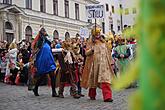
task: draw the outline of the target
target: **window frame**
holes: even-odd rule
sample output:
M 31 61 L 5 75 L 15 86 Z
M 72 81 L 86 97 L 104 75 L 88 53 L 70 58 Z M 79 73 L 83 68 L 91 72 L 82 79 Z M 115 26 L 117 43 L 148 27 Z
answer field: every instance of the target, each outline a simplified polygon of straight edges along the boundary
M 65 40 L 66 40 L 70 39 L 70 34 L 71 33 L 67 32 L 65 34 Z
M 33 36 L 33 31 L 31 27 L 32 26 L 27 26 L 25 29 L 25 38 L 27 41 L 31 41 L 31 40 Z
M 65 17 L 68 18 L 69 18 L 69 1 L 68 0 L 64 0 L 64 4 L 65 8 L 64 6 L 65 10 Z
M 115 8 L 112 4 L 111 9 L 112 7 L 112 12 L 114 15 L 115 11 Z
M 92 19 L 88 19 L 87 21 L 88 23 L 92 23 Z
M 26 9 L 32 9 L 32 0 L 26 0 Z
M 80 16 L 79 5 L 78 3 L 75 3 L 75 19 L 78 20 L 80 19 Z
M 44 13 L 46 13 L 46 0 L 40 0 L 40 11 Z
M 5 29 L 9 30 L 13 30 L 13 27 L 12 23 L 7 21 L 6 23 L 5 21 Z
M 56 30 L 54 30 L 53 35 L 53 39 L 59 39 L 59 32 Z
M 106 9 L 107 13 L 109 10 L 109 6 L 110 5 L 106 4 Z
M 5 4 L 12 5 L 12 0 L 3 0 L 3 4 Z
M 54 15 L 58 15 L 58 0 L 53 0 L 53 13 Z
M 133 8 L 132 11 L 133 14 L 136 14 L 137 13 L 137 9 L 135 8 Z
M 129 8 L 125 8 L 125 13 L 123 14 L 128 15 L 129 15 Z

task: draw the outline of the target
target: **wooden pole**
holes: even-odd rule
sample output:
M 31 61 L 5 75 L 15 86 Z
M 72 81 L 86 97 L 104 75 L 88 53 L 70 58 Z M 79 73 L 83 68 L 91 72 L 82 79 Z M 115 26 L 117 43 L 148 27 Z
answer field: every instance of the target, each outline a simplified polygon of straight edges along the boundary
M 97 20 L 95 18 L 95 35 L 96 33 L 96 28 L 97 22 L 96 24 Z

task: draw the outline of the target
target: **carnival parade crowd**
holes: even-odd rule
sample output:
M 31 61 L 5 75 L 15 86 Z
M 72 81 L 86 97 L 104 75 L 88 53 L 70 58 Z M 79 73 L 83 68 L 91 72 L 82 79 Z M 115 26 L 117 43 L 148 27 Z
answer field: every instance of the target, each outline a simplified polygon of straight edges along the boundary
M 104 102 L 113 102 L 112 95 L 111 85 L 114 78 L 119 78 L 121 74 L 126 72 L 127 68 L 129 67 L 129 63 L 133 62 L 136 56 L 136 47 L 137 43 L 133 36 L 126 38 L 121 33 L 120 35 L 112 34 L 108 38 L 101 34 L 101 29 L 97 27 L 92 29 L 91 33 L 91 37 L 86 39 L 77 37 L 73 38 L 66 38 L 64 41 L 57 39 L 50 41 L 45 29 L 41 28 L 38 34 L 32 42 L 24 40 L 16 44 L 15 38 L 12 43 L 8 44 L 5 40 L 0 42 L 0 81 L 7 84 L 16 85 L 27 85 L 29 91 L 33 91 L 35 96 L 39 96 L 38 87 L 45 81 L 52 89 L 52 97 L 65 98 L 63 93 L 66 86 L 70 86 L 70 95 L 77 99 L 84 96 L 81 90 L 82 88 L 89 89 L 89 96 L 91 100 L 96 100 L 96 88 L 99 87 L 102 91 Z M 57 93 L 55 88 L 59 88 Z

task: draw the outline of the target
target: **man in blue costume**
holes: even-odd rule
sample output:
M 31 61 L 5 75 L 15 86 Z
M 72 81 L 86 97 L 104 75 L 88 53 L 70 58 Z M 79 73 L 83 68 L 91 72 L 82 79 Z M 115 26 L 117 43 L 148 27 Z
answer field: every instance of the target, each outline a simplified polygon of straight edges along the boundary
M 44 28 L 40 28 L 42 29 L 39 32 L 39 33 L 34 40 L 32 44 L 32 51 L 33 49 L 32 57 L 34 61 L 34 66 L 36 67 L 37 71 L 36 76 L 37 74 L 37 78 L 38 77 L 33 90 L 35 96 L 39 96 L 38 92 L 38 88 L 40 84 L 42 81 L 42 80 L 46 74 L 50 74 L 49 75 L 51 79 L 52 95 L 52 97 L 57 97 L 56 91 L 55 88 L 55 77 L 54 72 L 56 68 L 56 67 L 52 53 L 50 45 L 51 45 L 51 43 L 47 38 L 48 36 L 45 29 Z

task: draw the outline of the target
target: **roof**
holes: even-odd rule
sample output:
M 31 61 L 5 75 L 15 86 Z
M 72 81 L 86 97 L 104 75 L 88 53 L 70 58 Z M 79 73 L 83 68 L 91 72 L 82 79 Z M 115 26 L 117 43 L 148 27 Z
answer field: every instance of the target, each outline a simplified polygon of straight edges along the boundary
M 0 7 L 0 11 L 6 11 L 14 13 L 20 13 L 24 14 L 24 11 L 16 5 L 15 4 L 13 5 L 5 5 L 1 7 Z M 1 3 L 0 5 L 1 6 Z

